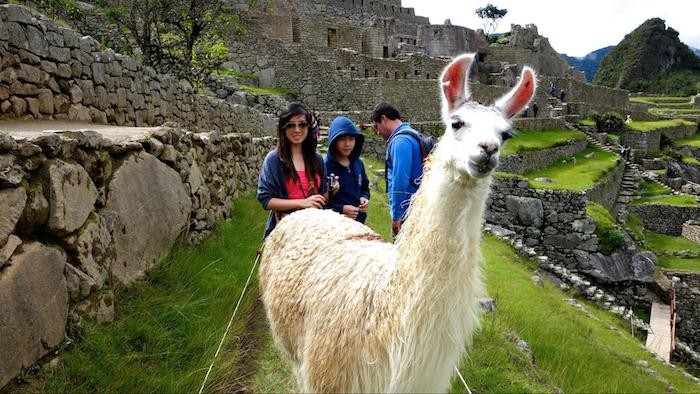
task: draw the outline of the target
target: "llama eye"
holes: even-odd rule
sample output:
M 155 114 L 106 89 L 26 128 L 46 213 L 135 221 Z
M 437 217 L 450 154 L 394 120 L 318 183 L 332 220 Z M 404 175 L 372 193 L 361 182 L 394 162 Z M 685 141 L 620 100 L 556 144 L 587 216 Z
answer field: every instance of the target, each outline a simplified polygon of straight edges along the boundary
M 460 120 L 456 120 L 451 124 L 452 128 L 456 130 L 461 128 L 464 126 L 464 122 Z
M 502 141 L 504 141 L 504 142 L 512 137 L 512 136 L 511 132 L 507 131 L 506 132 L 502 132 L 501 135 Z

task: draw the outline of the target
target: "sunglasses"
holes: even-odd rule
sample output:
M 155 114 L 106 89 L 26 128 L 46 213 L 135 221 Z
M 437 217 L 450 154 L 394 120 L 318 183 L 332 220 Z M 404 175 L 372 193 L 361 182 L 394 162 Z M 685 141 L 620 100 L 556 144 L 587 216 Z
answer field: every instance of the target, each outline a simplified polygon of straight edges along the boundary
M 285 130 L 301 129 L 305 129 L 310 125 L 306 122 L 303 122 L 295 123 L 289 122 L 291 123 L 288 123 L 284 126 Z

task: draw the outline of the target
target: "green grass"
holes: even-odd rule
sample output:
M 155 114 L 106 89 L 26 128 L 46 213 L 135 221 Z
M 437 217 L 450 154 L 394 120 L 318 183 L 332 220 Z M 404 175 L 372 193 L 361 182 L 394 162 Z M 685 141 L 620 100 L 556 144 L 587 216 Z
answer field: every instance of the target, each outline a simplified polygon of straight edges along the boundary
M 678 145 L 686 145 L 696 147 L 700 147 L 700 133 L 697 133 L 692 136 L 688 138 L 676 140 L 674 142 Z
M 680 392 L 699 392 L 700 388 L 681 376 L 679 371 L 669 368 L 652 358 L 651 354 L 640 348 L 640 342 L 631 335 L 621 320 L 588 304 L 581 302 L 593 316 L 593 319 L 561 300 L 568 296 L 548 283 L 542 289 L 532 283 L 529 262 L 516 255 L 510 247 L 490 237 L 486 237 L 482 246 L 485 259 L 485 274 L 489 295 L 497 301 L 497 313 L 485 315 L 482 321 L 483 328 L 477 333 L 471 353 L 459 368 L 474 392 L 554 392 L 553 385 L 565 392 L 663 392 L 667 389 L 665 384 L 644 372 L 637 364 L 637 360 L 645 360 Z M 534 366 L 509 346 L 511 341 L 503 340 L 511 331 L 528 343 L 534 354 Z M 452 386 L 453 392 L 464 392 L 456 380 Z
M 630 97 L 630 102 L 635 102 L 653 104 L 667 104 L 690 103 L 690 97 L 675 97 L 653 96 L 645 96 L 643 97 Z
M 230 68 L 225 68 L 224 67 L 214 70 L 212 74 L 216 75 L 225 76 L 229 76 L 239 78 L 253 79 L 256 80 L 258 79 L 257 75 L 250 73 L 246 73 L 240 72 Z
M 117 296 L 117 320 L 108 326 L 85 325 L 75 345 L 62 355 L 63 361 L 56 371 L 43 370 L 40 376 L 38 391 L 49 392 L 196 392 L 199 388 L 252 266 L 262 235 L 267 214 L 252 195 L 237 199 L 232 220 L 220 223 L 217 234 L 195 248 L 178 247 L 149 278 Z M 243 357 L 237 341 L 250 321 L 250 310 L 256 287 L 254 282 L 251 287 L 253 296 L 247 296 L 209 379 L 208 391 L 220 390 L 231 391 Z
M 384 169 L 384 163 L 364 157 L 362 159 L 365 165 L 366 171 L 371 184 L 370 197 L 370 203 L 368 208 L 366 224 L 386 239 L 391 241 L 391 221 L 387 199 L 385 182 L 383 177 L 377 175 L 374 171 L 378 169 Z M 374 185 L 378 186 L 376 188 L 372 187 Z
M 501 154 L 505 156 L 517 154 L 529 151 L 545 149 L 567 144 L 571 140 L 581 141 L 585 140 L 585 136 L 582 132 L 563 129 L 558 127 L 557 129 L 545 130 L 540 131 L 528 130 L 519 131 L 510 139 L 506 141 Z
M 686 164 L 698 166 L 700 166 L 700 161 L 697 159 L 693 157 L 689 156 L 683 156 L 682 158 L 682 162 Z
M 578 122 L 582 125 L 591 126 L 595 126 L 596 124 L 594 120 L 590 119 L 582 119 Z
M 292 93 L 289 89 L 279 88 L 265 88 L 246 85 L 240 83 L 239 88 L 242 90 L 251 93 L 261 95 L 284 95 Z
M 643 197 L 639 199 L 632 201 L 631 205 L 638 205 L 655 203 L 660 204 L 681 207 L 697 207 L 698 204 L 694 196 L 688 195 L 667 195 L 663 196 L 659 196 Z
M 632 121 L 625 124 L 624 128 L 627 129 L 637 131 L 650 131 L 659 129 L 664 128 L 680 126 L 684 126 L 695 125 L 695 123 L 681 119 L 671 119 L 669 120 L 647 121 Z
M 622 232 L 618 227 L 614 219 L 606 208 L 599 204 L 589 201 L 586 208 L 586 214 L 596 222 L 595 234 L 600 238 L 601 250 L 604 254 L 609 254 L 624 245 L 624 236 Z
M 657 255 L 657 266 L 668 269 L 700 272 L 700 244 L 694 242 L 680 236 L 672 236 L 653 232 L 647 230 L 645 233 L 646 246 Z M 685 257 L 673 254 L 681 253 L 684 251 L 689 252 L 692 257 Z
M 645 182 L 640 183 L 639 187 L 640 195 L 643 197 L 648 197 L 660 195 L 664 195 L 671 194 L 671 191 L 668 189 L 655 182 Z
M 575 156 L 576 164 L 569 161 L 565 163 L 559 162 L 549 167 L 529 172 L 523 175 L 525 177 L 529 179 L 530 186 L 535 188 L 563 190 L 582 191 L 591 187 L 608 173 L 614 169 L 617 165 L 617 155 L 590 146 Z M 554 183 L 546 183 L 534 181 L 538 177 L 550 178 Z M 585 154 L 594 153 L 594 156 L 586 159 Z

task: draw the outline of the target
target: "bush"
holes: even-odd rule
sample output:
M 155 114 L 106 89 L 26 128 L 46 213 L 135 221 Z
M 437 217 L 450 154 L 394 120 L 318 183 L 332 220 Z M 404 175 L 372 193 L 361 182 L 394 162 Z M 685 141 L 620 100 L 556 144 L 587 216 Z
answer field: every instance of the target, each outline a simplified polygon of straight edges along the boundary
M 623 233 L 619 230 L 615 228 L 611 227 L 604 230 L 601 235 L 600 239 L 601 249 L 604 254 L 608 255 L 617 249 L 623 246 L 625 241 Z
M 594 119 L 596 122 L 596 128 L 598 132 L 615 132 L 621 130 L 624 126 L 624 121 L 622 117 L 618 114 L 614 112 L 608 112 Z

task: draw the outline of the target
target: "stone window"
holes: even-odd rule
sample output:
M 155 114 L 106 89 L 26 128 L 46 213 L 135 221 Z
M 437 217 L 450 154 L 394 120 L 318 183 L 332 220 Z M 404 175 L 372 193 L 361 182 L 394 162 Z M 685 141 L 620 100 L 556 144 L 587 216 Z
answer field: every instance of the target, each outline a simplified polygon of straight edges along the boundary
M 389 57 L 389 53 L 388 46 L 383 46 L 383 58 L 387 58 Z
M 440 38 L 440 31 L 438 30 L 434 30 L 433 33 L 433 38 L 436 38 L 434 39 Z
M 399 78 L 399 72 L 397 71 L 395 71 L 394 75 L 394 79 L 398 80 Z
M 335 29 L 329 28 L 328 30 L 327 39 L 327 43 L 328 47 L 334 48 L 337 47 L 337 30 Z
M 370 70 L 366 69 L 364 71 L 365 78 L 369 77 L 369 71 Z
M 389 74 L 388 70 L 385 74 L 385 78 L 388 79 L 389 79 Z
M 414 72 L 414 76 L 418 76 L 419 74 L 419 70 L 416 69 Z
M 374 72 L 374 77 L 377 77 L 378 75 L 378 73 L 376 69 Z

